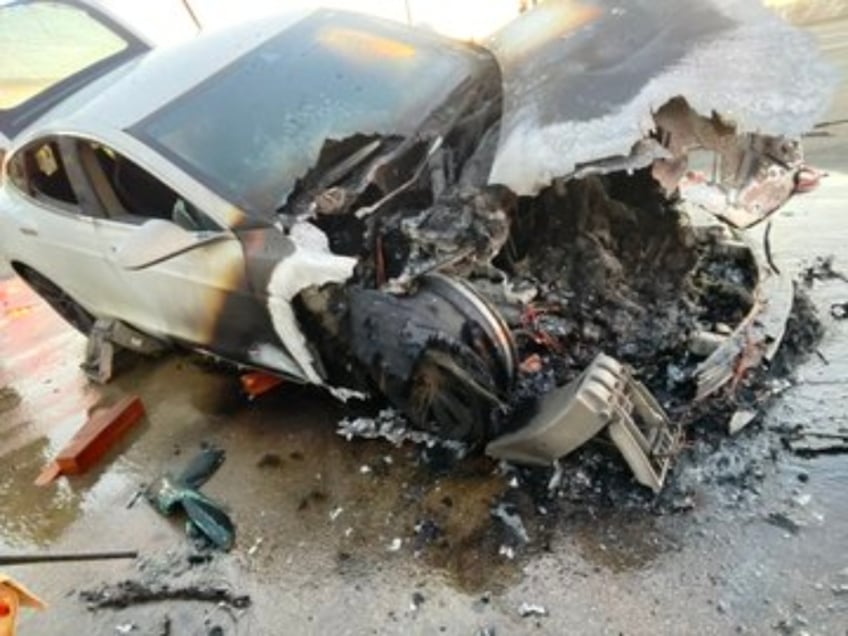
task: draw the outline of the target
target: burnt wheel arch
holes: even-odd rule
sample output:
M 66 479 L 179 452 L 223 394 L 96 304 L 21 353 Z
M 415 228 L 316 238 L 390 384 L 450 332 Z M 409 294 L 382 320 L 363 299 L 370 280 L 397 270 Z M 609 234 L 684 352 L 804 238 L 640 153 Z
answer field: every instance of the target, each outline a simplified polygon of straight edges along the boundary
M 76 300 L 45 276 L 33 268 L 18 262 L 13 262 L 11 265 L 16 274 L 20 277 L 64 320 L 83 335 L 88 335 L 91 331 L 95 321 L 95 317 L 80 305 Z

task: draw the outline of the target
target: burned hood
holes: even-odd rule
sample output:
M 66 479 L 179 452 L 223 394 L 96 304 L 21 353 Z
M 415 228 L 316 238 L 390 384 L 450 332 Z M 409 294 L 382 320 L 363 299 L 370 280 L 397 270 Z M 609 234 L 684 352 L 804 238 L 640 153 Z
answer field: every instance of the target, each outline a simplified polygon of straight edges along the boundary
M 653 114 L 675 97 L 683 97 L 694 111 L 708 118 L 715 112 L 742 131 L 779 136 L 795 136 L 811 128 L 826 107 L 835 83 L 835 72 L 820 59 L 811 38 L 788 25 L 758 3 L 733 0 L 628 0 L 546 1 L 496 34 L 488 44 L 501 65 L 504 83 L 504 109 L 500 140 L 488 181 L 508 186 L 518 194 L 533 195 L 556 178 L 572 176 L 588 163 L 605 162 L 617 169 L 644 168 L 663 153 L 636 152 L 635 146 L 656 128 Z

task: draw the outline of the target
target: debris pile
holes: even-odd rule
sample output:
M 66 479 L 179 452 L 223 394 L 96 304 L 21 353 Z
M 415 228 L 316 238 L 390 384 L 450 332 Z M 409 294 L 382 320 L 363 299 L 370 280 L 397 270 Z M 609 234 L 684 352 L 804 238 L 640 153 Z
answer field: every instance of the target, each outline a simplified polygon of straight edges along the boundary
M 200 585 L 172 586 L 166 583 L 149 584 L 134 580 L 126 580 L 113 585 L 103 585 L 95 589 L 81 591 L 79 595 L 89 610 L 94 611 L 102 609 L 121 609 L 136 605 L 154 603 L 168 600 L 201 602 L 227 606 L 237 609 L 244 609 L 250 607 L 251 599 L 249 595 L 236 594 L 226 586 Z
M 467 447 L 460 442 L 440 439 L 429 433 L 423 431 L 411 429 L 406 420 L 399 412 L 391 408 L 384 408 L 374 417 L 363 416 L 352 418 L 345 418 L 340 421 L 336 432 L 349 441 L 355 438 L 368 439 L 384 439 L 397 447 L 406 442 L 421 444 L 432 447 L 438 444 L 453 451 L 459 459 L 467 452 Z
M 495 399 L 488 424 L 472 438 L 457 435 L 463 429 L 430 428 L 441 437 L 460 437 L 475 446 L 490 439 L 489 452 L 499 458 L 547 465 L 591 439 L 610 424 L 612 413 L 638 412 L 640 421 L 655 422 L 652 444 L 626 444 L 622 450 L 639 481 L 658 492 L 676 450 L 677 431 L 704 412 L 703 401 L 726 385 L 736 392 L 748 371 L 777 349 L 791 302 L 781 297 L 764 302 L 763 294 L 788 288 L 738 232 L 719 222 L 695 226 L 680 199 L 668 196 L 646 168 L 630 174 L 619 172 L 558 181 L 535 197 L 516 197 L 499 187 L 447 192 L 436 204 L 423 210 L 400 209 L 382 219 L 382 250 L 403 259 L 383 258 L 390 285 L 412 285 L 416 277 L 437 267 L 445 276 L 462 278 L 501 315 L 514 342 L 517 371 L 511 390 Z M 576 403 L 576 387 L 599 359 L 614 365 L 620 385 L 638 388 L 608 390 L 593 427 L 565 415 Z M 339 431 L 346 436 L 387 437 L 396 443 L 419 436 L 382 411 L 376 420 L 346 420 Z M 521 453 L 502 451 L 506 445 L 527 447 L 542 428 L 571 443 Z M 764 307 L 779 314 L 773 324 L 763 318 Z M 363 276 L 370 270 L 365 258 Z M 769 342 L 768 352 L 758 343 Z
M 781 436 L 782 441 L 786 448 L 796 454 L 803 457 L 811 457 L 826 454 L 841 454 L 848 453 L 848 427 L 839 425 L 834 422 L 825 422 L 820 425 L 808 426 L 798 425 L 784 432 Z
M 690 341 L 695 333 L 726 333 L 742 321 L 753 305 L 758 273 L 753 255 L 721 226 L 695 228 L 674 200 L 667 200 L 646 171 L 630 177 L 620 174 L 570 181 L 547 191 L 532 202 L 524 223 L 526 230 L 517 233 L 516 252 L 511 259 L 512 285 L 536 288 L 537 295 L 529 305 L 513 307 L 511 326 L 516 337 L 521 360 L 538 354 L 542 369 L 519 379 L 518 396 L 536 395 L 576 378 L 601 351 L 630 366 L 636 376 L 669 407 L 691 400 L 691 376 L 701 357 L 691 351 Z

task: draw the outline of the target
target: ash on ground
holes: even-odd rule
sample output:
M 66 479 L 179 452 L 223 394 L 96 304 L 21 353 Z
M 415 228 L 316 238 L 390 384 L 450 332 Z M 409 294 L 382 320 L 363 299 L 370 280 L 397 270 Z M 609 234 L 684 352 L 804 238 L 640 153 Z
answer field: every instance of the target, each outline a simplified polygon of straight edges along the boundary
M 465 262 L 453 266 L 498 308 L 509 324 L 518 345 L 520 372 L 508 406 L 496 415 L 496 433 L 519 429 L 532 417 L 537 397 L 576 378 L 600 352 L 629 364 L 636 378 L 646 385 L 684 432 L 685 445 L 660 496 L 636 485 L 626 464 L 602 435 L 550 468 L 497 466 L 511 485 L 491 507 L 507 502 L 523 515 L 538 518 L 530 526 L 551 526 L 561 505 L 649 509 L 660 513 L 691 509 L 692 484 L 706 481 L 737 489 L 754 488 L 772 448 L 767 440 L 755 453 L 727 434 L 727 422 L 738 409 L 764 411 L 801 357 L 814 348 L 822 333 L 822 326 L 802 289 L 796 287 L 792 311 L 782 346 L 771 366 L 753 369 L 705 400 L 695 402 L 694 370 L 705 356 L 691 350 L 693 333 L 729 334 L 753 308 L 759 276 L 757 261 L 738 235 L 722 224 L 696 226 L 677 200 L 666 198 L 647 171 L 632 175 L 616 174 L 557 183 L 536 197 L 516 200 L 510 212 L 512 230 L 488 268 Z M 346 420 L 339 432 L 347 436 L 383 436 L 395 443 L 416 437 L 397 418 L 382 412 L 374 419 Z M 432 260 L 433 253 L 407 247 L 400 251 L 413 255 L 405 267 L 416 270 L 415 258 Z M 510 528 L 503 528 L 500 536 L 511 554 Z M 428 219 L 417 219 L 416 228 L 427 227 Z M 426 437 L 431 458 L 435 441 Z M 420 213 L 445 216 L 437 209 Z

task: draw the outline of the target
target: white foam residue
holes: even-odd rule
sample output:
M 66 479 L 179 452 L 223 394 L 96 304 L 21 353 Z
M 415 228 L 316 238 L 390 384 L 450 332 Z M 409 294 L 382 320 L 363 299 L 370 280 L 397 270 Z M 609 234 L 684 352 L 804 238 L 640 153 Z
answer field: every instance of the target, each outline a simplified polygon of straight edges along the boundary
M 306 379 L 313 384 L 323 384 L 323 380 L 314 365 L 313 357 L 298 323 L 291 302 L 294 297 L 304 289 L 314 285 L 318 286 L 332 282 L 343 282 L 350 278 L 357 262 L 355 258 L 335 255 L 330 251 L 327 237 L 318 227 L 304 221 L 294 224 L 289 235 L 295 246 L 294 252 L 282 259 L 274 269 L 268 285 L 268 307 L 275 330 L 294 359 L 302 369 Z

